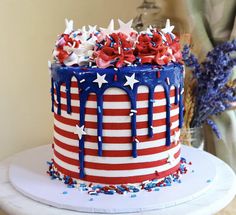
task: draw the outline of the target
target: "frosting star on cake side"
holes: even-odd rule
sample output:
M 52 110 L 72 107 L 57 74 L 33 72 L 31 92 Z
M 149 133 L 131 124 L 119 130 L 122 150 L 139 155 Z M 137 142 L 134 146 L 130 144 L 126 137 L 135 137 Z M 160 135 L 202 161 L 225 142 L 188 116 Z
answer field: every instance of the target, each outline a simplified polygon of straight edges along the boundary
M 183 66 L 179 40 L 172 32 L 174 27 L 168 19 L 165 29 L 159 30 L 150 26 L 147 30 L 139 33 L 132 28 L 132 20 L 126 23 L 118 19 L 119 30 L 114 30 L 114 20 L 111 21 L 107 28 L 98 28 L 94 26 L 83 27 L 77 30 L 73 29 L 73 21 L 66 20 L 66 28 L 63 34 L 59 36 L 53 52 L 54 62 L 48 64 L 51 71 L 51 90 L 52 110 L 54 114 L 54 129 L 53 158 L 48 173 L 53 178 L 57 178 L 71 186 L 78 187 L 82 184 L 85 190 L 92 195 L 101 192 L 107 194 L 116 193 L 121 194 L 128 191 L 137 192 L 151 183 L 153 187 L 165 184 L 167 179 L 177 180 L 179 175 L 186 172 L 180 154 L 179 132 L 183 122 Z

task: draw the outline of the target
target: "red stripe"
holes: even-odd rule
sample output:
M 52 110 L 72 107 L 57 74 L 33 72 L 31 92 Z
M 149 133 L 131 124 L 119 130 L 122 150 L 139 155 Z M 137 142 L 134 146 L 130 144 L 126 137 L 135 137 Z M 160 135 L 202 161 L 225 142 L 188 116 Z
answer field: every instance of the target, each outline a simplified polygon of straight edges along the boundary
M 155 173 L 150 174 L 146 175 L 135 176 L 121 177 L 103 177 L 87 175 L 85 177 L 83 180 L 85 181 L 97 183 L 108 184 L 119 184 L 136 183 L 140 183 L 147 180 L 150 180 L 158 178 L 163 178 L 169 175 L 178 170 L 180 164 L 177 164 L 176 166 L 172 168 L 165 171 L 159 172 L 158 175 Z M 63 174 L 71 177 L 77 179 L 79 179 L 79 173 L 77 172 L 70 171 L 60 166 L 54 161 L 54 164 L 57 169 Z
M 100 170 L 128 170 L 143 169 L 148 168 L 161 166 L 166 164 L 167 163 L 167 159 L 161 159 L 163 160 L 159 160 L 151 162 L 132 163 L 120 164 L 105 164 L 90 162 L 85 162 L 85 168 Z M 54 154 L 57 158 L 66 163 L 71 165 L 78 166 L 79 166 L 79 160 L 70 158 L 65 156 L 54 150 Z M 177 159 L 178 158 L 180 154 L 180 150 L 173 156 Z
M 150 155 L 160 153 L 164 151 L 166 151 L 172 148 L 176 147 L 176 145 L 172 144 L 168 147 L 166 146 L 162 146 L 149 148 L 143 149 L 139 149 L 137 150 L 138 154 L 138 156 Z M 132 154 L 131 150 L 103 150 L 103 152 L 102 156 L 105 157 L 131 157 L 132 155 Z M 79 151 L 79 147 L 75 146 L 71 146 L 62 142 L 58 140 L 54 137 L 54 143 L 58 146 L 70 152 L 78 153 Z M 99 150 L 95 149 L 86 148 L 86 141 L 85 143 L 85 154 L 88 155 L 94 156 L 98 156 L 98 151 Z M 119 146 L 120 145 L 116 146 L 119 147 Z M 141 143 L 144 144 L 146 143 Z
M 103 129 L 106 130 L 126 130 L 131 129 L 131 123 L 129 122 L 127 123 L 103 123 Z M 75 126 L 79 124 L 79 120 L 69 119 L 55 113 L 54 114 L 54 118 L 58 121 L 64 124 L 72 126 Z M 153 120 L 153 125 L 154 127 L 161 126 L 166 124 L 166 119 L 160 119 L 158 120 Z M 93 122 L 87 121 L 85 123 L 85 128 L 92 128 L 96 129 L 97 127 L 97 122 Z M 145 122 L 138 122 L 136 123 L 137 129 L 147 128 L 148 126 L 148 122 L 144 121 Z M 173 123 L 179 119 L 179 116 L 177 115 L 171 117 L 171 123 Z
M 69 87 L 78 88 L 78 82 L 76 81 L 71 81 L 71 86 Z M 62 86 L 66 87 L 66 84 L 64 83 L 63 82 Z
M 131 143 L 132 141 L 132 137 L 121 137 L 107 136 L 103 136 L 103 143 L 118 143 L 116 144 L 123 143 Z M 151 138 L 147 135 L 137 136 L 137 137 L 140 142 L 144 142 L 152 140 L 156 140 L 166 138 L 166 132 L 161 132 L 153 135 L 153 137 Z M 78 135 L 71 132 L 66 131 L 59 128 L 55 125 L 54 126 L 54 130 L 59 134 L 67 138 L 78 140 Z M 97 142 L 97 136 L 92 136 L 87 134 L 86 136 L 85 134 L 85 141 L 92 142 Z M 178 127 L 174 129 L 172 129 L 172 133 L 176 130 L 178 130 Z
M 103 115 L 106 116 L 128 116 L 130 113 L 130 109 L 105 109 L 104 107 L 103 111 Z M 165 112 L 166 110 L 166 105 L 162 105 L 164 106 L 157 106 L 153 107 L 153 114 L 158 113 Z M 97 113 L 97 108 L 90 108 L 86 107 L 85 112 L 85 114 L 94 115 L 98 114 Z M 148 108 L 137 108 L 137 115 L 143 115 L 148 114 Z M 71 109 L 72 113 L 80 113 L 80 107 L 72 106 L 71 105 Z M 67 105 L 63 104 L 61 104 L 61 110 L 67 111 Z M 171 111 L 172 111 L 178 108 L 178 105 L 176 105 L 172 104 Z M 56 102 L 54 106 L 57 108 L 58 104 L 57 106 Z
M 130 101 L 129 96 L 125 93 L 126 94 L 118 95 L 103 95 L 103 101 L 106 102 L 128 102 Z M 138 93 L 137 96 L 137 101 L 145 101 L 149 100 L 149 93 Z M 165 93 L 164 91 L 160 92 L 155 92 L 154 95 L 154 99 L 164 99 L 166 98 Z M 89 94 L 87 101 L 97 101 L 97 96 L 93 94 Z M 71 99 L 74 100 L 79 100 L 79 94 L 77 93 L 71 93 Z M 174 89 L 170 91 L 170 97 L 174 97 L 175 95 L 175 91 Z M 61 92 L 61 97 L 63 98 L 67 98 L 66 93 L 62 91 Z M 56 97 L 56 91 L 54 88 L 54 94 Z

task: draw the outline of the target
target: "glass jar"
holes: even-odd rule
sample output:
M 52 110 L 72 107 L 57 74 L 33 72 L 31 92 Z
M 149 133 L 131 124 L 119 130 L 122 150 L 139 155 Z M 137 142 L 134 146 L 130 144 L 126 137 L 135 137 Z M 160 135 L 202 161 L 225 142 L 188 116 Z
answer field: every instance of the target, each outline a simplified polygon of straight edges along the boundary
M 156 4 L 155 0 L 144 0 L 141 5 L 137 8 L 137 15 L 134 19 L 133 23 L 133 27 L 139 32 L 144 30 L 151 25 L 153 26 L 151 27 L 159 27 L 164 26 L 165 22 L 162 22 L 164 21 L 160 19 L 160 14 L 161 10 L 160 6 Z
M 200 149 L 204 150 L 204 137 L 203 128 L 201 127 L 196 127 L 194 128 L 182 128 L 181 131 L 180 140 L 182 144 L 187 145 Z

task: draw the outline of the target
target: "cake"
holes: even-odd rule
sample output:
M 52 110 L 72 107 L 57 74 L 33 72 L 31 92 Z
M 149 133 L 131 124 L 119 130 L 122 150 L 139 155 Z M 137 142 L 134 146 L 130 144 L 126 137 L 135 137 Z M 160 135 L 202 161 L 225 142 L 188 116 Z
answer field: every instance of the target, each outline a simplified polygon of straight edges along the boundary
M 54 62 L 49 65 L 51 72 L 51 90 L 52 110 L 54 114 L 54 125 L 53 158 L 49 165 L 48 174 L 53 178 L 57 178 L 70 186 L 82 188 L 90 193 L 102 192 L 107 194 L 120 193 L 127 191 L 137 191 L 149 183 L 154 187 L 162 185 L 167 185 L 167 181 L 178 180 L 179 175 L 186 172 L 186 168 L 181 165 L 185 162 L 181 157 L 181 145 L 179 141 L 180 132 L 183 122 L 183 83 L 184 69 L 182 61 L 179 40 L 172 32 L 173 28 L 168 19 L 165 28 L 160 30 L 150 27 L 146 31 L 138 33 L 131 27 L 132 21 L 125 23 L 118 19 L 120 28 L 114 31 L 114 21 L 112 20 L 107 28 L 100 28 L 96 31 L 96 26 L 83 27 L 77 30 L 73 30 L 73 21 L 66 20 L 66 28 L 64 33 L 58 37 L 53 53 Z

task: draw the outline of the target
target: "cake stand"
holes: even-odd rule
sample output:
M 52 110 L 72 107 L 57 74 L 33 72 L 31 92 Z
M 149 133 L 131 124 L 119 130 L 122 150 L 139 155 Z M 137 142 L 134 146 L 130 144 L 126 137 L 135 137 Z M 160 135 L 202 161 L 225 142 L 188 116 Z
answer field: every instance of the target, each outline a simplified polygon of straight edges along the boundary
M 97 196 L 91 196 L 84 192 L 80 192 L 72 188 L 67 188 L 62 182 L 51 180 L 45 173 L 47 169 L 46 161 L 51 159 L 50 146 L 46 145 L 22 152 L 14 156 L 1 164 L 0 193 L 0 207 L 9 214 L 25 215 L 32 214 L 32 208 L 34 214 L 69 214 L 87 214 L 83 212 L 106 214 L 105 213 L 119 214 L 118 213 L 140 214 L 140 213 L 149 215 L 154 214 L 188 214 L 212 214 L 218 211 L 227 205 L 233 198 L 236 192 L 236 182 L 235 175 L 229 166 L 219 159 L 203 151 L 184 146 L 182 150 L 182 156 L 192 163 L 188 173 L 182 177 L 182 183 L 174 183 L 169 187 L 164 187 L 157 191 L 148 192 L 144 191 L 140 192 L 135 195 L 131 193 L 124 195 L 108 195 L 100 194 Z

